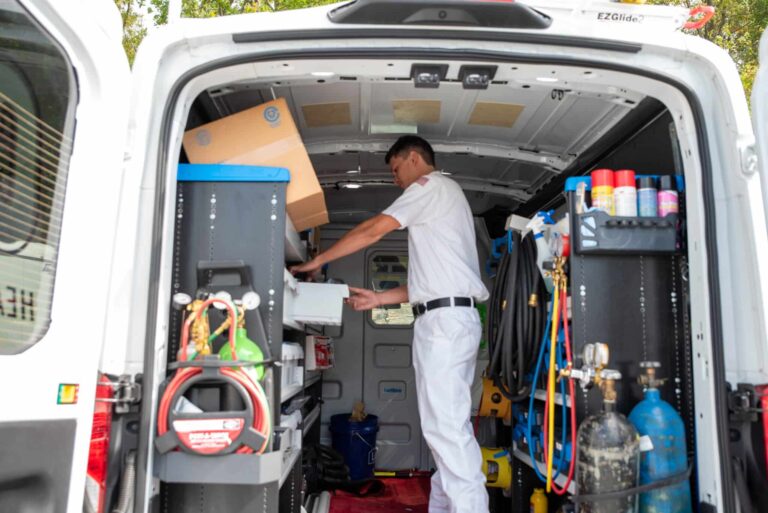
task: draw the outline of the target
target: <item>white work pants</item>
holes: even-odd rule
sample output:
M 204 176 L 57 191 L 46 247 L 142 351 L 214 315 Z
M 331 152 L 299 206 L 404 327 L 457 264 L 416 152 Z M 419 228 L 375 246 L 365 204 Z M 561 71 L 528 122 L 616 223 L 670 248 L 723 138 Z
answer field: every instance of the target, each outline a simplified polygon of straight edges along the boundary
M 437 465 L 437 472 L 432 476 L 429 513 L 488 513 L 488 496 L 485 487 L 485 477 L 481 469 L 481 453 L 470 422 L 471 404 L 471 391 L 481 333 L 481 323 L 476 309 L 467 307 L 445 307 L 430 311 L 418 317 L 414 327 L 413 354 L 418 404 L 423 434 Z

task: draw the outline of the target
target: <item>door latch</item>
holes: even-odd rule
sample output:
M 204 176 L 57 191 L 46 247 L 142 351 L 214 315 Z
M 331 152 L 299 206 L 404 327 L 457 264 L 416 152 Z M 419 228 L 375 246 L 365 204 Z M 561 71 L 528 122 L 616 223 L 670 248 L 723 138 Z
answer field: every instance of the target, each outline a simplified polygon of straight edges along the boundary
M 114 404 L 116 414 L 128 413 L 131 406 L 139 403 L 141 399 L 142 389 L 139 375 L 135 381 L 130 375 L 125 374 L 120 376 L 117 381 L 103 381 L 98 384 L 113 387 L 113 393 L 111 398 L 97 398 L 96 401 L 101 402 L 106 402 Z

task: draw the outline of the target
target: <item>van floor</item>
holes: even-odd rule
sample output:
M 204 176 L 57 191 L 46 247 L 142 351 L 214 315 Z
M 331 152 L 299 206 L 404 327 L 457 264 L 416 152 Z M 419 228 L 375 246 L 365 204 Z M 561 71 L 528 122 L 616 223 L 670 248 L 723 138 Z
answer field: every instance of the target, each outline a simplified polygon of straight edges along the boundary
M 427 513 L 430 488 L 430 477 L 411 477 L 409 478 L 391 478 L 381 479 L 384 489 L 378 494 L 364 497 L 360 497 L 350 493 L 341 491 L 334 491 L 330 503 L 330 513 L 391 513 Z

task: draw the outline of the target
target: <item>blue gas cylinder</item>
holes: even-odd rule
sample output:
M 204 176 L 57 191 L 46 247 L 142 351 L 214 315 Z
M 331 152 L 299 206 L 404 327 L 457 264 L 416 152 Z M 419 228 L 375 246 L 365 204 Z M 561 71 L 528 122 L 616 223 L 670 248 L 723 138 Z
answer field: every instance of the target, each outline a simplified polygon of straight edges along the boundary
M 646 375 L 640 378 L 640 382 L 648 387 L 644 393 L 644 399 L 636 405 L 629 415 L 629 420 L 636 428 L 641 437 L 646 436 L 650 438 L 653 449 L 641 453 L 640 474 L 640 485 L 647 484 L 685 472 L 687 468 L 687 454 L 684 424 L 680 416 L 672 406 L 661 398 L 657 385 L 661 382 L 655 378 L 656 362 L 642 362 Z M 677 484 L 640 494 L 640 513 L 692 513 L 689 481 L 686 480 Z

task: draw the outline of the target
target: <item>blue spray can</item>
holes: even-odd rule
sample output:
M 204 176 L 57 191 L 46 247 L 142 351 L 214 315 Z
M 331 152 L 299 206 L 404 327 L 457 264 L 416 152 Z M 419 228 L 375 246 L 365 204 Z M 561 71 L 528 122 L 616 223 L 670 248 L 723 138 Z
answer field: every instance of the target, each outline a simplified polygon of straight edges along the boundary
M 658 192 L 655 181 L 653 177 L 641 177 L 637 179 L 637 191 L 638 213 L 639 217 L 657 217 L 657 208 Z
M 687 470 L 687 454 L 684 423 L 676 410 L 668 403 L 661 399 L 658 386 L 664 382 L 656 377 L 656 369 L 661 365 L 657 362 L 641 362 L 644 373 L 639 379 L 640 383 L 645 386 L 644 399 L 635 406 L 629 416 L 629 420 L 635 427 L 641 437 L 648 437 L 653 446 L 651 450 L 641 453 L 640 472 L 640 485 L 646 484 L 677 475 Z M 690 483 L 686 480 L 677 484 L 643 493 L 640 497 L 639 513 L 692 513 Z

